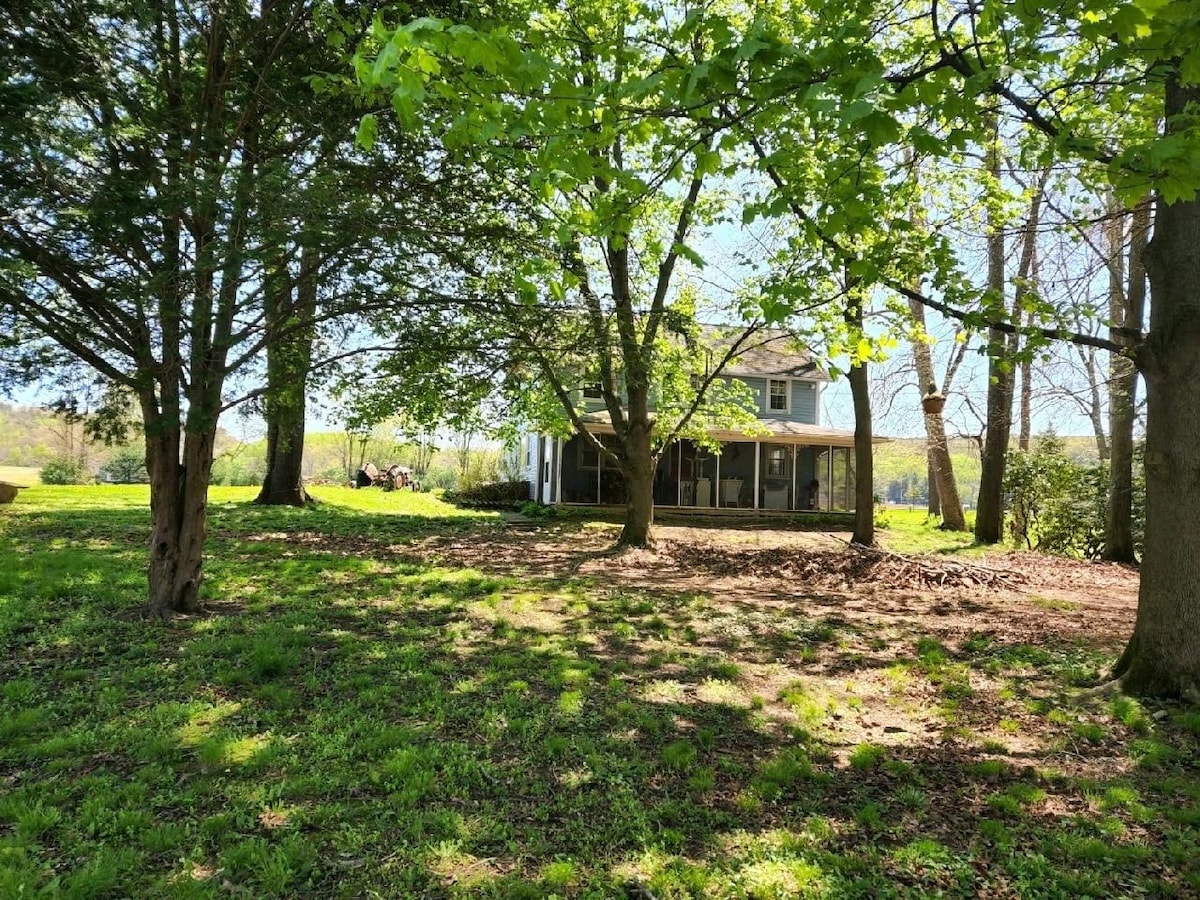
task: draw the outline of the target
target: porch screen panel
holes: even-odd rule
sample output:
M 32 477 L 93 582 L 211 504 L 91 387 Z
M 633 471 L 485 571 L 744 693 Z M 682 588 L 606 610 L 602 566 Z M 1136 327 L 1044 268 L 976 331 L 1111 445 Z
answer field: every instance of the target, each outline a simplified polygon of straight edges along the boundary
M 825 484 L 825 471 L 821 468 L 825 463 L 817 449 L 810 446 L 802 446 L 797 448 L 794 508 L 802 510 L 819 509 L 820 505 L 819 491 L 810 504 L 810 486 L 814 479 L 818 482 L 818 488 Z
M 853 448 L 847 448 L 847 508 L 851 511 L 856 510 L 856 462 L 855 453 Z
M 754 442 L 735 442 L 723 442 L 720 464 L 720 476 L 717 492 L 717 505 L 724 508 L 752 508 L 754 504 L 754 480 L 755 476 L 756 446 Z
M 717 461 L 716 456 L 687 439 L 681 440 L 679 503 L 683 506 L 690 507 L 711 508 L 717 505 Z
M 848 483 L 848 474 L 847 470 L 849 453 L 848 448 L 838 447 L 831 450 L 831 510 L 836 511 L 848 511 L 850 507 L 847 491 Z
M 762 443 L 760 447 L 760 506 L 765 509 L 788 510 L 791 506 L 792 468 L 792 451 L 789 445 L 778 443 Z

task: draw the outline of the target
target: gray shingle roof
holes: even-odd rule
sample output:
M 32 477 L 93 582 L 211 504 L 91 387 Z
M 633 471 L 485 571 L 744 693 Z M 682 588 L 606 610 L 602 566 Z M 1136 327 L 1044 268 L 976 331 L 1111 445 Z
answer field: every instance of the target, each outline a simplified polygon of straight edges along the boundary
M 776 376 L 801 378 L 820 381 L 830 381 L 829 376 L 815 363 L 810 352 L 790 333 L 779 330 L 763 330 L 749 337 L 744 343 L 745 348 L 724 368 L 724 374 L 740 376 Z M 718 360 L 731 343 L 743 333 L 743 329 L 737 326 L 710 326 L 704 328 L 703 339 L 712 345 L 714 357 Z

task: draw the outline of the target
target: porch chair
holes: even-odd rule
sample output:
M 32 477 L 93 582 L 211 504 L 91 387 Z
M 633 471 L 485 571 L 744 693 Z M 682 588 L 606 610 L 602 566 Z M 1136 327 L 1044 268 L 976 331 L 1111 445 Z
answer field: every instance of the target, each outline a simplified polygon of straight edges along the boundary
M 720 482 L 720 505 L 723 507 L 731 506 L 736 507 L 740 506 L 740 495 L 743 479 L 733 478 L 735 479 L 722 479 Z

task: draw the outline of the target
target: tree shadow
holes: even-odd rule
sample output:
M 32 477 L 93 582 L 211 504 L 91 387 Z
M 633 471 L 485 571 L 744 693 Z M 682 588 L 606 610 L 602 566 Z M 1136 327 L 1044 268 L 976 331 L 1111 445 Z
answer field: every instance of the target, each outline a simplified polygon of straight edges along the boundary
M 9 796 L 0 809 L 0 836 L 26 842 L 5 863 L 37 884 L 81 892 L 110 867 L 109 893 L 283 896 L 544 896 L 550 893 L 604 896 L 1054 896 L 1185 895 L 1200 884 L 1197 850 L 1197 722 L 1180 709 L 1097 708 L 1058 714 L 1072 666 L 1069 646 L 1024 644 L 999 634 L 945 646 L 889 621 L 845 616 L 846 594 L 801 591 L 717 596 L 650 580 L 642 584 L 573 576 L 560 566 L 543 578 L 409 551 L 407 523 L 366 545 L 350 542 L 367 516 L 302 530 L 238 506 L 219 519 L 209 572 L 211 594 L 229 604 L 163 628 L 112 616 L 143 576 L 129 565 L 141 548 L 109 539 L 145 528 L 132 515 L 45 518 L 4 538 L 22 561 L 0 578 L 0 608 L 20 609 L 31 627 L 7 632 L 0 771 Z M 1010 717 L 1030 741 L 1027 748 L 988 747 L 983 737 Z M 888 716 L 944 716 L 938 731 L 885 731 Z M 904 687 L 887 696 L 854 693 L 847 681 L 887 680 L 890 668 Z M 79 549 L 54 570 L 55 547 L 23 551 L 45 531 Z M 868 715 L 882 720 L 871 732 L 840 725 Z M 37 803 L 62 810 L 41 826 Z M 536 538 L 514 539 L 515 554 L 528 553 Z

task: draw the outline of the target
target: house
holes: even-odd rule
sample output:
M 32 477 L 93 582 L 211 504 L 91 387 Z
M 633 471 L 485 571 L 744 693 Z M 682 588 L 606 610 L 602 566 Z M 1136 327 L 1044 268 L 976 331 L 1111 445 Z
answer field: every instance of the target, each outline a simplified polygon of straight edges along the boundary
M 713 428 L 709 435 L 720 442 L 719 454 L 686 439 L 677 440 L 663 451 L 654 479 L 655 507 L 730 512 L 853 511 L 855 498 L 853 432 L 826 428 L 820 422 L 820 392 L 829 379 L 788 334 L 775 332 L 760 338 L 725 367 L 720 377 L 742 381 L 752 392 L 757 410 L 756 427 Z M 530 481 L 530 498 L 551 505 L 624 505 L 624 481 L 619 471 L 577 434 L 566 440 L 527 432 L 518 445 L 514 461 L 522 479 Z M 615 440 L 610 417 L 597 390 L 580 389 L 584 425 L 602 442 Z

